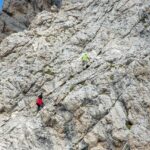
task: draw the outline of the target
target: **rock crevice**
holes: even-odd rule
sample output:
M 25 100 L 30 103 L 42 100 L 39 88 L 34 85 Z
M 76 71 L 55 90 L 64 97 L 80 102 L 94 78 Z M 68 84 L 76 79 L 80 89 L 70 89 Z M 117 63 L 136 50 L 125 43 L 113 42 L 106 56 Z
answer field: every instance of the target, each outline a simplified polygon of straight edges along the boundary
M 63 7 L 59 13 L 44 11 L 38 14 L 31 23 L 28 29 L 22 32 L 12 34 L 3 40 L 0 45 L 0 125 L 0 149 L 8 149 L 12 150 L 17 149 L 57 150 L 65 149 L 84 150 L 82 149 L 97 150 L 125 150 L 129 149 L 136 150 L 148 150 L 150 146 L 150 132 L 149 128 L 150 122 L 150 44 L 150 23 L 149 0 L 141 1 L 143 0 L 117 0 L 113 1 L 103 0 L 89 0 L 85 2 L 81 0 L 73 0 L 64 2 Z M 40 112 L 36 113 L 36 97 L 43 92 L 45 106 Z M 85 52 L 89 55 L 89 60 L 86 67 L 82 61 L 82 56 Z M 2 30 L 7 30 L 7 25 L 2 23 Z M 5 15 L 10 17 L 8 13 L 1 15 L 2 19 Z

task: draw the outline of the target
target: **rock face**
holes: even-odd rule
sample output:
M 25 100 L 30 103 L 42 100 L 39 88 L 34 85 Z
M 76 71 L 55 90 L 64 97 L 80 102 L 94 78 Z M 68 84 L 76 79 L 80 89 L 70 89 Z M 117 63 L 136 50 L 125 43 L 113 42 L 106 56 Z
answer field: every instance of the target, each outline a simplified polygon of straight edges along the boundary
M 32 20 L 36 14 L 43 10 L 51 11 L 50 10 L 51 4 L 51 0 L 5 0 L 4 2 L 4 6 L 2 15 L 0 15 L 0 41 L 1 43 L 2 39 L 12 33 L 21 31 L 27 28 Z
M 87 0 L 86 2 L 81 0 L 72 1 L 57 14 L 44 11 L 37 16 L 26 31 L 13 34 L 2 41 L 0 45 L 0 137 L 0 150 L 32 150 L 130 150 L 150 150 L 150 9 L 149 0 Z M 38 114 L 36 111 L 36 98 L 43 91 L 45 106 Z M 87 67 L 83 66 L 81 58 L 84 52 L 88 53 L 90 60 Z

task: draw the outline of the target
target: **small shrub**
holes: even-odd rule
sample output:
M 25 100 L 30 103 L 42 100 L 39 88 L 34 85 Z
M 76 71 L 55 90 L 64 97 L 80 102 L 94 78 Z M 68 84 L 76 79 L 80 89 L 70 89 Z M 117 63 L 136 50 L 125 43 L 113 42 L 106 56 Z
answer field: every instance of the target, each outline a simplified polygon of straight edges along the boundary
M 71 85 L 70 90 L 70 92 L 74 90 L 75 86 L 76 85 Z
M 55 74 L 52 70 L 48 69 L 43 73 L 50 75 L 54 75 Z
M 110 75 L 110 80 L 114 80 L 114 75 Z
M 133 124 L 129 121 L 126 121 L 126 127 L 130 130 Z

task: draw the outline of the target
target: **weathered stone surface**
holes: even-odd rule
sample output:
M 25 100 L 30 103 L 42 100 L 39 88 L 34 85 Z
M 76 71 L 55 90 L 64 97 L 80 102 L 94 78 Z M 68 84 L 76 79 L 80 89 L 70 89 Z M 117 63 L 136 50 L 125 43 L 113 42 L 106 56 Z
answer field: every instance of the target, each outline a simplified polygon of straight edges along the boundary
M 82 1 L 72 0 L 70 3 L 66 2 L 63 9 L 58 14 L 45 11 L 37 15 L 30 25 L 28 30 L 13 34 L 4 39 L 0 45 L 0 138 L 0 149 L 5 150 L 9 149 L 13 150 L 17 149 L 22 150 L 26 149 L 49 150 L 72 150 L 123 150 L 127 149 L 138 150 L 148 150 L 150 146 L 150 62 L 150 23 L 149 0 L 126 0 L 113 1 L 103 0 L 94 0 Z M 35 101 L 37 96 L 43 91 L 45 107 L 37 114 Z M 88 53 L 90 60 L 87 67 L 83 67 L 82 56 L 84 52 Z
M 51 11 L 55 11 L 56 9 L 57 8 L 52 9 L 54 8 L 51 9 L 51 0 L 5 0 L 4 3 L 3 11 L 1 15 L 0 16 L 0 43 L 3 39 L 3 38 L 7 36 L 12 33 L 21 31 L 26 29 L 29 25 L 37 13 L 38 13 L 44 10 Z

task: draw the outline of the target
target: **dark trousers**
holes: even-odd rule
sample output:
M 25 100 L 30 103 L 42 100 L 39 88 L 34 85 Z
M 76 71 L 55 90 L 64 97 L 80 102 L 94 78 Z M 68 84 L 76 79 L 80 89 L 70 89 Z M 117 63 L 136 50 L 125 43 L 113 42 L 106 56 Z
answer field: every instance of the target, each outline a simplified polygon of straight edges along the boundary
M 37 111 L 39 111 L 44 107 L 43 103 L 42 105 L 37 105 Z
M 90 66 L 88 61 L 82 61 L 83 68 L 85 69 L 89 67 Z

